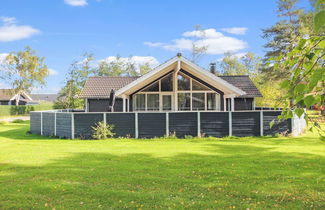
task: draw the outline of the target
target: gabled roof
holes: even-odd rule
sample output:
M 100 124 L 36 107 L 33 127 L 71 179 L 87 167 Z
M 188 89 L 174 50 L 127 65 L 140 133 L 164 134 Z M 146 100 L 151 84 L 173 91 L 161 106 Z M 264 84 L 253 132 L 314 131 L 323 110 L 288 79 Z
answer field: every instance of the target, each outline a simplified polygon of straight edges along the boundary
M 130 89 L 136 86 L 140 87 L 142 84 L 150 83 L 149 80 L 152 81 L 152 77 L 158 77 L 164 74 L 163 70 L 167 71 L 167 72 L 173 69 L 178 68 L 177 65 L 182 62 L 183 65 L 187 68 L 192 68 L 192 73 L 194 72 L 202 77 L 204 81 L 210 83 L 216 84 L 220 87 L 217 89 L 223 88 L 229 92 L 231 91 L 237 95 L 235 96 L 246 97 L 263 97 L 259 91 L 248 76 L 217 76 L 202 68 L 182 57 L 177 56 L 172 58 L 166 62 L 157 67 L 152 71 L 145 75 L 141 77 L 109 77 L 105 76 L 99 77 L 89 77 L 79 97 L 82 98 L 108 98 L 112 89 L 116 91 L 116 95 L 120 96 Z
M 262 97 L 262 95 L 260 92 L 249 77 L 248 75 L 235 75 L 233 76 L 218 76 L 221 78 L 239 88 L 246 92 L 246 94 L 239 97 Z
M 11 89 L 0 89 L 0 100 L 10 100 L 11 98 L 15 96 L 14 91 Z
M 197 75 L 201 79 L 213 86 L 219 89 L 227 94 L 232 94 L 238 96 L 246 94 L 246 92 L 229 83 L 213 74 L 197 65 L 190 61 L 180 55 L 177 55 L 171 59 L 156 68 L 150 72 L 137 79 L 124 87 L 120 89 L 116 92 L 116 95 L 121 96 L 119 95 L 129 94 L 133 91 L 138 88 L 142 85 L 145 85 L 149 83 L 154 79 L 171 70 L 171 69 L 175 69 L 180 70 L 184 64 L 187 69 L 184 70 Z
M 53 102 L 60 96 L 57 94 L 31 94 L 31 98 L 32 97 L 34 101 L 46 101 Z
M 6 101 L 18 99 L 18 95 L 19 96 L 19 100 L 24 101 L 31 101 L 32 99 L 31 97 L 24 92 L 21 92 L 21 94 L 15 94 L 15 91 L 12 89 L 0 89 L 0 100 Z
M 108 98 L 112 89 L 116 91 L 124 87 L 138 78 L 139 77 L 113 77 L 103 76 L 101 77 L 89 77 L 85 84 L 85 85 L 79 96 L 81 98 Z

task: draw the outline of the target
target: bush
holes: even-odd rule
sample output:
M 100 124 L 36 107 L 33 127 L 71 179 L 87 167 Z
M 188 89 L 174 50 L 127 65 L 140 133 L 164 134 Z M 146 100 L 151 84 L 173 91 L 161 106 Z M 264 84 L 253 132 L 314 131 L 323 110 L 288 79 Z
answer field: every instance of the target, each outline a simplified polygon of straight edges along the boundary
M 93 133 L 92 137 L 99 140 L 102 139 L 106 139 L 114 136 L 116 134 L 112 132 L 112 131 L 114 127 L 113 125 L 110 125 L 102 121 L 96 124 L 96 126 L 92 126 Z
M 54 109 L 52 108 L 53 104 L 51 103 L 43 103 L 45 104 L 33 105 L 17 105 L 19 106 L 11 105 L 0 105 L 0 117 L 14 116 L 19 115 L 26 115 L 30 113 L 30 111 L 34 111 L 49 110 Z
M 25 121 L 21 119 L 20 119 L 16 119 L 11 122 L 13 123 L 21 123 Z

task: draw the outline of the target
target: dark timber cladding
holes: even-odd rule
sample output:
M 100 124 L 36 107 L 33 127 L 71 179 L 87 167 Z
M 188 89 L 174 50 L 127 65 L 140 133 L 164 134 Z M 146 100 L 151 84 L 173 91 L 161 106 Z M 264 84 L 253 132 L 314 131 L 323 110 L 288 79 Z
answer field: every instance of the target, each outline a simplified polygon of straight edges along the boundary
M 88 99 L 89 111 L 90 112 L 107 112 L 109 108 L 109 99 Z M 114 112 L 122 112 L 123 110 L 123 102 L 121 98 L 116 98 L 114 108 Z
M 44 112 L 43 115 L 43 135 L 52 136 L 54 135 L 55 119 L 55 113 L 51 112 L 53 113 L 48 113 Z
M 229 115 L 226 111 L 226 113 L 220 112 L 201 112 L 200 115 L 201 129 L 201 133 L 204 133 L 205 136 L 221 137 L 228 136 L 229 134 Z
M 183 137 L 186 135 L 197 136 L 197 112 L 180 112 L 178 113 L 169 113 L 169 131 L 170 133 L 174 133 L 175 132 L 177 137 Z
M 72 138 L 71 127 L 72 113 L 62 113 L 58 112 L 56 116 L 56 120 L 57 122 L 56 124 L 57 136 L 67 138 Z
M 75 133 L 75 137 L 78 138 L 84 139 L 91 138 L 93 133 L 92 126 L 95 126 L 96 124 L 97 123 L 104 120 L 103 114 L 92 113 L 90 114 L 74 114 Z
M 166 133 L 166 113 L 139 113 L 138 116 L 138 121 L 139 137 L 142 138 L 151 138 L 164 136 Z
M 111 125 L 114 125 L 113 132 L 115 133 L 115 137 L 135 137 L 135 113 L 106 113 L 106 122 Z
M 291 119 L 279 122 L 278 117 L 281 113 L 280 111 L 278 112 L 271 111 L 273 112 L 264 111 L 266 112 L 263 112 L 263 125 L 264 135 L 274 135 L 278 133 L 283 133 L 292 132 L 291 123 Z M 272 128 L 270 128 L 270 124 L 273 119 L 275 123 Z
M 39 112 L 31 112 L 30 115 L 30 129 L 31 133 L 40 134 L 41 134 L 41 114 L 43 113 Z
M 260 134 L 260 113 L 258 112 L 232 112 L 232 132 L 233 136 L 237 136 L 241 137 L 246 136 L 259 136 Z

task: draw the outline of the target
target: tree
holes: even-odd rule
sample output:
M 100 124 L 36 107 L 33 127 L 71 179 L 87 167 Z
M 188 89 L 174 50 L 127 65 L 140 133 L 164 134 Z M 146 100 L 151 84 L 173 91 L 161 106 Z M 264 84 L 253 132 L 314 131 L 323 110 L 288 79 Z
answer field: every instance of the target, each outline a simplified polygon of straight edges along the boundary
M 48 76 L 49 72 L 48 68 L 44 61 L 46 59 L 43 57 L 37 57 L 36 52 L 29 47 L 25 47 L 25 49 L 21 51 L 12 53 L 9 54 L 2 65 L 2 71 L 0 71 L 0 78 L 11 85 L 15 93 L 19 93 L 22 91 L 30 92 L 35 87 L 40 86 L 44 86 L 46 83 L 45 78 Z
M 192 53 L 192 62 L 197 63 L 202 56 L 205 55 L 208 49 L 208 46 L 204 45 L 202 45 L 202 42 L 199 42 L 199 39 L 201 39 L 205 37 L 206 35 L 205 30 L 202 29 L 201 25 L 195 25 L 194 28 L 198 35 L 200 36 L 193 36 L 195 37 L 191 40 L 192 44 L 191 55 Z
M 297 42 L 301 31 L 300 22 L 300 18 L 303 13 L 302 9 L 297 9 L 296 6 L 298 0 L 277 0 L 277 8 L 278 17 L 282 19 L 274 25 L 269 28 L 263 29 L 263 33 L 262 37 L 268 41 L 264 46 L 265 48 L 270 49 L 266 52 L 265 56 L 263 68 L 261 69 L 266 79 L 279 80 L 289 77 L 291 72 L 289 67 L 288 69 L 285 68 L 277 69 L 273 67 L 274 62 L 270 62 L 269 58 L 275 57 L 288 52 L 291 51 Z M 276 62 L 284 62 L 279 60 Z
M 218 67 L 218 73 L 221 75 L 247 75 L 254 76 L 257 74 L 261 64 L 261 58 L 257 56 L 253 53 L 249 52 L 244 55 L 240 56 L 236 56 L 235 54 L 228 52 L 227 52 L 219 63 Z
M 325 87 L 324 83 L 325 79 L 325 29 L 324 30 L 325 22 L 325 12 L 324 8 L 325 4 L 325 0 L 318 0 L 315 5 L 314 24 L 314 35 L 304 38 L 300 38 L 298 44 L 286 54 L 282 54 L 276 58 L 276 61 L 283 60 L 285 62 L 277 62 L 274 67 L 275 69 L 282 68 L 290 68 L 292 73 L 289 78 L 282 82 L 281 87 L 285 89 L 287 93 L 284 97 L 284 102 L 285 106 L 280 119 L 285 119 L 292 118 L 295 113 L 300 118 L 303 114 L 308 123 L 308 113 L 305 108 L 313 106 L 321 107 L 325 103 Z M 314 126 L 320 131 L 322 131 L 320 125 L 315 121 Z
M 97 74 L 97 70 L 92 63 L 94 59 L 93 55 L 89 53 L 86 53 L 82 56 L 85 58 L 81 61 L 76 61 L 72 64 L 70 69 L 67 75 L 64 87 L 59 91 L 59 95 L 58 99 L 54 104 L 54 108 L 60 109 L 75 108 L 82 108 L 83 104 L 84 104 L 84 100 L 79 98 L 78 97 L 88 77 L 92 75 Z

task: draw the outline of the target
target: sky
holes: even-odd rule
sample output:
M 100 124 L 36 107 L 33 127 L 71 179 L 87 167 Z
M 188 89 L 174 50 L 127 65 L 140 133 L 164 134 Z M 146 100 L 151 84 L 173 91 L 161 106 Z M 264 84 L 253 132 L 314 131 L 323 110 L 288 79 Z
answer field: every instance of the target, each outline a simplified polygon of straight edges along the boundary
M 264 56 L 265 50 L 262 46 L 266 43 L 262 38 L 262 29 L 272 26 L 278 19 L 276 13 L 276 0 L 191 0 L 102 0 L 0 0 L 0 62 L 8 53 L 20 51 L 26 46 L 32 47 L 40 57 L 44 57 L 50 71 L 46 87 L 34 89 L 34 93 L 56 93 L 63 86 L 67 71 L 73 61 L 80 61 L 84 52 L 93 53 L 97 61 L 102 60 L 113 61 L 118 55 L 125 59 L 131 57 L 133 62 L 137 64 L 148 63 L 154 67 L 166 61 L 180 52 L 186 57 L 191 58 L 190 50 L 192 45 L 192 40 L 196 40 L 197 45 L 208 46 L 207 55 L 199 60 L 199 64 L 203 67 L 208 68 L 209 63 L 219 61 L 225 52 L 231 52 L 239 56 L 251 51 L 260 56 Z M 301 0 L 298 7 L 309 8 L 308 0 Z M 204 35 L 194 29 L 194 25 L 200 25 L 205 31 Z M 8 84 L 0 80 L 0 88 L 8 88 Z

